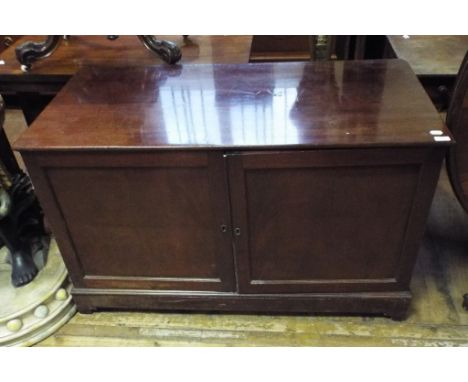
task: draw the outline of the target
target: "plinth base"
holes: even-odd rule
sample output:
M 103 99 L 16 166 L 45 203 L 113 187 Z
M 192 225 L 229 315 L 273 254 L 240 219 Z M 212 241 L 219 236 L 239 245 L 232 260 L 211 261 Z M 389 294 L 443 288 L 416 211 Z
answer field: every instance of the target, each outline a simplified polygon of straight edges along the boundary
M 71 299 L 70 290 L 71 286 L 68 279 L 68 275 L 56 243 L 52 240 L 49 247 L 48 258 L 44 267 L 32 282 L 22 287 L 14 288 L 11 283 L 11 266 L 7 263 L 8 251 L 4 246 L 0 251 L 0 346 L 30 346 L 44 339 L 52 334 L 74 315 L 76 309 Z

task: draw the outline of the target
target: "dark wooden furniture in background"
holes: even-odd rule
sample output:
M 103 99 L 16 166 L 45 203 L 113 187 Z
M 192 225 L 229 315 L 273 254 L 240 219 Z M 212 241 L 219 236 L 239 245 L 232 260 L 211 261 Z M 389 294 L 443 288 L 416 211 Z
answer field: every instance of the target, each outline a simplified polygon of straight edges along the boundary
M 406 60 L 410 65 L 416 74 L 434 103 L 439 110 L 444 110 L 448 107 L 458 71 L 464 56 L 468 48 L 468 36 L 457 36 L 453 35 L 439 36 L 415 36 L 387 36 L 388 42 L 387 48 L 385 56 L 389 58 L 395 57 Z
M 15 174 L 20 172 L 20 168 L 17 162 L 6 134 L 3 126 L 5 118 L 5 105 L 2 97 L 0 94 L 0 157 L 1 165 L 5 171 L 11 174 Z
M 448 127 L 456 140 L 457 146 L 450 148 L 447 162 L 447 168 L 452 187 L 460 203 L 468 214 L 468 50 L 460 68 L 447 116 L 446 122 Z M 468 293 L 464 295 L 463 307 L 468 310 Z
M 458 199 L 465 210 L 468 214 L 468 49 L 460 69 L 459 73 L 449 109 L 447 113 L 446 123 L 451 132 L 456 140 L 457 144 L 449 150 L 447 165 L 448 173 L 455 193 Z
M 39 60 L 47 58 L 55 51 L 62 41 L 68 39 L 69 36 L 53 35 L 48 35 L 43 42 L 26 41 L 19 45 L 15 49 L 16 57 L 23 71 L 30 71 L 34 63 Z M 159 40 L 155 35 L 139 35 L 138 38 L 144 47 L 155 54 L 164 61 L 169 64 L 176 64 L 181 58 L 181 52 L 177 45 L 170 41 L 166 40 Z M 119 35 L 110 35 L 108 36 L 101 36 L 111 41 L 114 41 L 118 39 Z
M 15 50 L 27 41 L 43 42 L 44 36 L 24 36 L 4 52 L 0 52 L 0 60 L 4 60 L 4 65 L 0 65 L 0 92 L 4 97 L 9 108 L 21 108 L 29 125 L 78 69 L 86 64 L 124 65 L 150 65 L 163 62 L 152 53 L 143 49 L 135 36 L 120 36 L 117 41 L 109 41 L 103 36 L 69 36 L 67 40 L 63 41 L 53 54 L 45 60 L 36 62 L 30 72 L 23 73 L 17 60 Z M 180 47 L 183 57 L 180 63 L 243 63 L 259 61 L 290 60 L 310 60 L 310 43 L 312 36 L 187 36 L 159 36 L 160 38 L 173 41 Z M 336 53 L 337 59 L 368 59 L 381 58 L 386 36 L 335 36 L 334 44 L 326 49 L 320 48 L 321 55 Z
M 256 35 L 252 37 L 252 42 L 249 61 L 254 62 L 283 61 L 306 61 L 311 59 L 311 51 L 312 47 L 311 36 L 306 36 L 296 35 L 292 36 L 286 35 L 277 35 L 273 36 L 269 35 Z
M 4 98 L 8 108 L 21 108 L 29 125 L 65 84 L 82 66 L 87 64 L 122 65 L 151 65 L 163 63 L 161 59 L 142 47 L 136 36 L 120 36 L 117 41 L 110 41 L 103 36 L 71 36 L 66 40 L 62 42 L 53 55 L 46 59 L 35 63 L 31 71 L 26 73 L 22 72 L 16 57 L 15 48 L 27 41 L 43 41 L 43 36 L 24 36 L 18 40 L 9 48 L 0 54 L 0 60 L 5 61 L 4 65 L 0 65 L 0 92 Z M 189 36 L 186 40 L 181 36 L 158 36 L 162 39 L 171 40 L 180 47 L 183 57 L 181 64 L 194 63 L 248 63 L 252 36 Z
M 449 109 L 447 113 L 447 125 L 457 142 L 455 146 L 450 148 L 447 160 L 447 169 L 452 187 L 459 201 L 466 213 L 468 213 L 468 50 L 459 70 Z M 468 292 L 463 297 L 463 307 L 468 310 Z
M 98 308 L 381 314 L 403 319 L 411 299 L 409 282 L 443 157 L 450 142 L 449 134 L 409 66 L 401 60 L 229 65 L 146 66 L 115 68 L 93 66 L 80 70 L 15 144 L 24 158 L 53 229 L 74 285 L 73 294 L 79 310 L 86 313 Z
M 250 62 L 300 61 L 319 59 L 327 60 L 332 59 L 344 60 L 351 59 L 375 59 L 382 58 L 386 41 L 384 36 L 360 36 L 352 35 L 322 36 L 310 35 L 312 36 L 298 35 L 291 36 L 283 35 L 254 35 L 252 38 L 252 43 L 250 55 Z
M 14 50 L 27 41 L 42 42 L 43 36 L 25 36 L 0 55 L 0 59 L 6 63 L 0 66 L 0 94 L 3 94 L 9 108 L 21 108 L 29 125 L 78 69 L 86 64 L 124 65 L 150 65 L 161 62 L 153 53 L 143 50 L 135 36 L 120 36 L 118 41 L 109 41 L 103 36 L 69 36 L 67 40 L 61 42 L 54 54 L 45 60 L 36 62 L 33 69 L 27 73 L 22 73 Z M 242 63 L 264 61 L 310 60 L 310 43 L 312 36 L 189 36 L 185 39 L 181 36 L 160 36 L 161 39 L 168 39 L 175 42 L 181 49 L 183 57 L 180 64 L 195 63 Z M 381 58 L 386 36 L 337 36 L 336 41 L 327 53 L 336 52 L 338 59 L 368 59 Z M 321 47 L 322 55 L 326 53 Z

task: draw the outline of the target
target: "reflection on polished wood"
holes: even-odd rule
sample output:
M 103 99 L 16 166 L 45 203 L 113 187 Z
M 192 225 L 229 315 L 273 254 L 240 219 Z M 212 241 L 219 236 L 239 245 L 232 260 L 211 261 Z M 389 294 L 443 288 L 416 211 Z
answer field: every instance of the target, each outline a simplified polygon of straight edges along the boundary
M 431 144 L 434 138 L 429 132 L 436 129 L 448 134 L 444 125 L 434 114 L 433 108 L 408 65 L 400 60 L 371 60 L 363 62 L 335 62 L 232 65 L 194 65 L 114 68 L 104 67 L 85 68 L 71 80 L 34 125 L 15 145 L 20 150 L 46 149 L 113 148 L 209 149 L 227 148 L 336 147 Z

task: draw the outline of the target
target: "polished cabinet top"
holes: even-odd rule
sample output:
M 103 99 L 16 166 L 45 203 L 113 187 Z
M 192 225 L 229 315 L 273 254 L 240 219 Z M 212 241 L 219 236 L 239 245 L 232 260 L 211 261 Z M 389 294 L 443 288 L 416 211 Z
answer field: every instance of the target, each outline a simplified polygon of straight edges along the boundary
M 451 144 L 449 133 L 408 64 L 401 60 L 369 60 L 365 61 L 201 65 L 116 67 L 92 66 L 83 68 L 75 75 L 16 143 L 15 147 L 20 150 L 163 148 L 217 149 L 230 148 L 246 149 L 300 147 L 308 148 L 332 147 Z

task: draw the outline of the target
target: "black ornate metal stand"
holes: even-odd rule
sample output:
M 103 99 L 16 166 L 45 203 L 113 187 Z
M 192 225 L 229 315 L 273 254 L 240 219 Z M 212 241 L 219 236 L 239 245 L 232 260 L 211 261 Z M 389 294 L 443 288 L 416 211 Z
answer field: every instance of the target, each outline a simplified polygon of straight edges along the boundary
M 26 42 L 20 45 L 16 49 L 16 56 L 21 65 L 21 69 L 24 71 L 29 71 L 32 67 L 33 63 L 39 60 L 47 57 L 53 53 L 60 43 L 64 36 L 52 35 L 47 37 L 46 41 L 38 43 L 39 42 Z M 146 48 L 156 54 L 168 64 L 176 64 L 182 57 L 180 49 L 172 42 L 164 40 L 158 40 L 154 35 L 139 35 L 138 38 Z M 110 35 L 106 37 L 110 40 L 116 40 L 120 36 L 114 35 Z
M 4 106 L 2 98 L 0 97 L 0 194 L 0 239 L 3 245 L 6 245 L 10 253 L 10 260 L 12 267 L 11 282 L 16 288 L 31 282 L 39 271 L 33 259 L 38 252 L 47 253 L 48 237 L 44 225 L 43 213 L 35 194 L 29 177 L 19 168 L 3 128 L 4 114 Z

